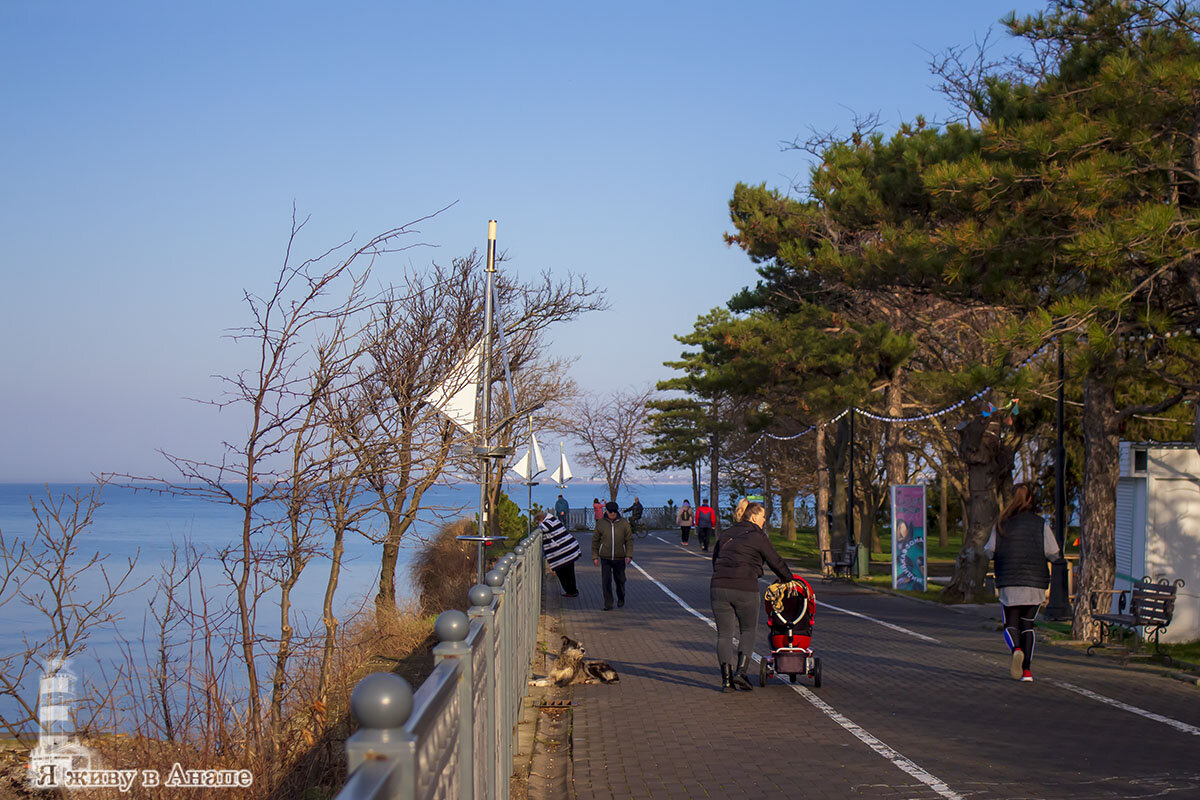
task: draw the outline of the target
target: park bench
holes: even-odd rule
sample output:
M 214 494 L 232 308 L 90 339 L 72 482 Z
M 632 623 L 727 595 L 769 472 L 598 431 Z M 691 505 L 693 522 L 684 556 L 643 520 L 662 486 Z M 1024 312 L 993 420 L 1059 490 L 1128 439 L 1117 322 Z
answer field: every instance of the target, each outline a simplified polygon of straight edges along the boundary
M 1130 590 L 1104 590 L 1092 593 L 1089 599 L 1093 619 L 1101 624 L 1099 637 L 1086 649 L 1089 656 L 1096 647 L 1106 647 L 1104 639 L 1118 632 L 1125 631 L 1136 633 L 1137 628 L 1143 628 L 1143 638 L 1154 637 L 1155 653 L 1159 653 L 1159 637 L 1172 621 L 1177 590 L 1185 584 L 1181 578 L 1172 582 L 1165 578 L 1156 581 L 1147 576 L 1134 583 Z M 1101 597 L 1111 598 L 1113 594 L 1118 595 L 1118 613 L 1094 613 Z M 1131 648 L 1125 648 L 1127 658 Z M 1136 639 L 1133 651 L 1137 649 Z
M 848 541 L 836 555 L 832 549 L 822 549 L 822 558 L 823 572 L 825 580 L 852 580 L 858 546 L 854 543 Z

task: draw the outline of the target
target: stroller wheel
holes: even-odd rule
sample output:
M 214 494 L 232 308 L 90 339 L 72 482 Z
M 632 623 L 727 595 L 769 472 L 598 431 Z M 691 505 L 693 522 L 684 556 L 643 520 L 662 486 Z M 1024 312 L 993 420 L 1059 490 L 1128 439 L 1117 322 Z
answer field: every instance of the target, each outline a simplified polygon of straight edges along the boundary
M 814 679 L 814 688 L 820 688 L 822 684 L 822 675 L 821 660 L 819 657 L 814 659 L 814 665 L 812 674 Z
M 769 674 L 767 659 L 763 657 L 760 661 L 760 668 L 759 675 L 760 687 L 764 687 L 767 685 Z

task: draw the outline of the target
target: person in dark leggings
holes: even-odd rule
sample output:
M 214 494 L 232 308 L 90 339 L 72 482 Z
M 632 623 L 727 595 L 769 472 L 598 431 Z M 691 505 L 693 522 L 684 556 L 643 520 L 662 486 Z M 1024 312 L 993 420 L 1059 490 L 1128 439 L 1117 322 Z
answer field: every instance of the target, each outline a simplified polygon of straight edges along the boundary
M 764 506 L 742 499 L 733 515 L 738 522 L 720 534 L 713 549 L 713 573 L 710 585 L 711 606 L 717 627 L 717 655 L 721 671 L 723 692 L 748 691 L 752 688 L 746 673 L 754 647 L 762 595 L 757 582 L 763 573 L 764 562 L 783 580 L 792 581 L 792 573 L 786 562 L 777 553 L 763 529 L 766 519 Z M 733 640 L 735 635 L 739 641 L 735 648 Z
M 1059 547 L 1047 522 L 1035 512 L 1036 498 L 1029 484 L 1019 484 L 1014 489 L 1014 495 L 998 519 L 985 546 L 985 554 L 994 560 L 996 584 L 1003 613 L 1004 637 L 1010 652 L 1010 677 L 1026 682 L 1033 682 L 1031 668 L 1035 642 L 1035 621 L 1049 583 L 1048 562 L 1065 564 Z

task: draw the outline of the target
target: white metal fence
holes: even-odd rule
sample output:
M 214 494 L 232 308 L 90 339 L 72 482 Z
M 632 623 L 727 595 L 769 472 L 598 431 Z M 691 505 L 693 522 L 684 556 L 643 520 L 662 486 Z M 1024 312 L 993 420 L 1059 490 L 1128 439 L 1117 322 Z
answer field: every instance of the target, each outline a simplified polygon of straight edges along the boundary
M 444 611 L 436 620 L 435 631 L 440 643 L 434 648 L 435 670 L 414 692 L 404 679 L 392 673 L 373 673 L 358 683 L 351 696 L 351 709 L 362 727 L 346 743 L 349 777 L 337 800 L 492 800 L 508 800 L 516 727 L 531 676 L 542 592 L 541 533 L 535 530 L 485 576 L 485 583 L 469 590 L 470 612 Z

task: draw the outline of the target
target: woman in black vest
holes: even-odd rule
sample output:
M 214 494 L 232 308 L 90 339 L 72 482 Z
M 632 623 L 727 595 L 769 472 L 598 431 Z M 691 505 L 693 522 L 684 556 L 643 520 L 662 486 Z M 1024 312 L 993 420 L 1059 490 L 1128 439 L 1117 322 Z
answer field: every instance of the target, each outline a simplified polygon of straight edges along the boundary
M 993 560 L 999 598 L 1003 611 L 1005 640 L 1011 652 L 1010 676 L 1025 682 L 1032 682 L 1031 663 L 1035 644 L 1034 623 L 1049 584 L 1048 562 L 1063 562 L 1060 550 L 1048 523 L 1035 512 L 1036 501 L 1032 488 L 1026 484 L 1018 484 L 1014 489 L 1014 495 L 998 519 L 985 546 L 986 555 Z

